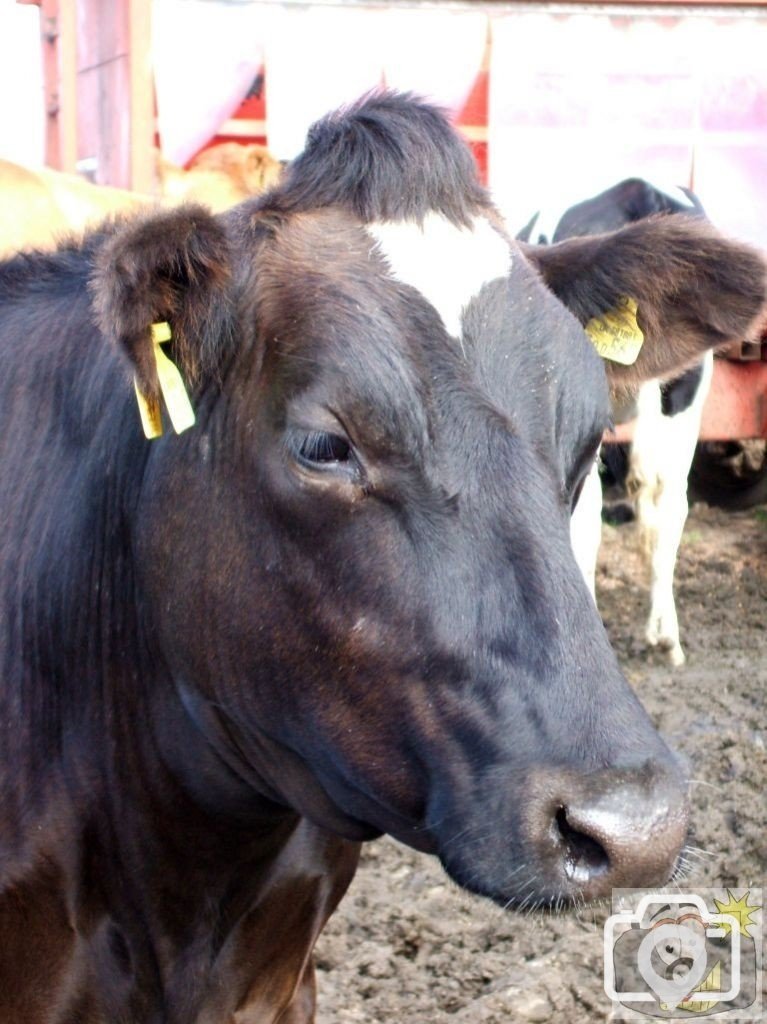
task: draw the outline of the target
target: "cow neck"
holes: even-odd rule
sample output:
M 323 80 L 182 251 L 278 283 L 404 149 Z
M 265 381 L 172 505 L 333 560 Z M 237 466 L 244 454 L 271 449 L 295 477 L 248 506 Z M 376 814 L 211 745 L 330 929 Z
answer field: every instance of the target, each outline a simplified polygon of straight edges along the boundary
M 101 912 L 119 928 L 134 959 L 134 975 L 153 973 L 157 979 L 156 1000 L 166 1007 L 168 1021 L 226 1019 L 246 1005 L 255 1018 L 267 1024 L 277 1021 L 304 982 L 308 959 L 319 932 L 347 888 L 356 869 L 360 846 L 332 834 L 264 795 L 264 782 L 232 754 L 231 724 L 214 716 L 215 705 L 197 697 L 182 683 L 157 678 L 156 669 L 142 727 L 115 713 L 113 754 L 105 768 L 105 792 L 109 809 L 99 827 L 105 853 L 97 871 L 111 902 Z

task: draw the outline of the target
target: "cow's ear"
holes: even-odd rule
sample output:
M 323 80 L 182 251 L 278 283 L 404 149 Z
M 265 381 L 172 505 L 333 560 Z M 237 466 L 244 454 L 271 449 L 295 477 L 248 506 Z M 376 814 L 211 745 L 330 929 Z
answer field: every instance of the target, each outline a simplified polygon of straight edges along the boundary
M 99 324 L 106 335 L 117 340 L 133 364 L 138 387 L 151 400 L 158 401 L 160 389 L 154 348 L 152 325 L 167 322 L 171 337 L 169 349 L 186 385 L 192 389 L 217 369 L 231 333 L 231 265 L 228 239 L 222 224 L 202 206 L 189 206 L 157 213 L 115 226 L 99 250 L 91 283 L 94 306 Z
M 644 338 L 634 361 L 627 364 L 606 357 L 605 364 L 610 380 L 614 385 L 630 387 L 648 379 L 668 377 L 696 362 L 706 349 L 758 338 L 767 317 L 767 261 L 756 249 L 723 237 L 706 221 L 683 216 L 661 216 L 642 220 L 610 234 L 573 239 L 550 246 L 522 246 L 526 254 L 537 267 L 549 287 L 593 336 L 612 328 L 630 333 L 633 314 Z

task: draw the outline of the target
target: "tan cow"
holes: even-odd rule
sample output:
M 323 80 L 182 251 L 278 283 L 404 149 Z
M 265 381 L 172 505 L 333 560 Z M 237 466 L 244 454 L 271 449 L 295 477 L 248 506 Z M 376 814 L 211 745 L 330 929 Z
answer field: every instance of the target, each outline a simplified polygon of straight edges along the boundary
M 65 174 L 46 168 L 34 170 L 0 159 L 0 203 L 3 213 L 0 223 L 0 259 L 22 249 L 53 249 L 61 237 L 74 231 L 78 233 L 116 211 L 142 208 L 151 203 L 153 198 L 116 188 L 93 185 L 75 175 Z
M 3 213 L 0 222 L 0 259 L 20 250 L 39 249 L 54 249 L 59 239 L 73 232 L 79 233 L 119 210 L 136 210 L 151 204 L 152 197 L 139 195 L 122 188 L 113 188 L 107 185 L 94 185 L 75 174 L 64 174 L 46 167 L 35 171 L 0 159 L 0 203 Z
M 116 212 L 134 210 L 154 205 L 173 206 L 186 201 L 200 202 L 217 213 L 276 184 L 281 171 L 280 164 L 262 146 L 225 143 L 208 148 L 195 159 L 188 171 L 157 157 L 158 194 L 154 196 L 91 183 L 76 175 L 66 174 L 47 168 L 34 170 L 0 159 L 0 206 L 3 212 L 0 222 L 0 259 L 22 249 L 53 249 L 62 237 L 73 232 L 79 233 Z
M 265 191 L 278 183 L 281 175 L 281 165 L 264 147 L 256 144 L 243 145 L 235 142 L 220 143 L 204 150 L 193 159 L 186 170 L 158 156 L 157 169 L 161 192 L 165 200 L 170 202 L 191 201 L 199 202 L 216 212 L 226 209 L 251 196 Z

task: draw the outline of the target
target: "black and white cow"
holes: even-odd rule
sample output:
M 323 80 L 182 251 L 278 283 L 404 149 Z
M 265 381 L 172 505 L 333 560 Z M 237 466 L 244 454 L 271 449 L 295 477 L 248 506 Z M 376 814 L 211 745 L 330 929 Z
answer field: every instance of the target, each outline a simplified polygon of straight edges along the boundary
M 641 550 L 646 562 L 650 580 L 650 613 L 646 628 L 646 641 L 667 650 L 671 663 L 677 667 L 685 662 L 673 592 L 675 562 L 688 510 L 687 481 L 699 433 L 702 414 L 713 372 L 713 357 L 710 352 L 680 376 L 665 382 L 654 380 L 644 382 L 628 404 L 613 403 L 616 423 L 636 417 L 626 472 L 626 487 L 635 500 Z M 612 231 L 649 216 L 673 214 L 704 217 L 703 207 L 693 192 L 680 188 L 662 189 L 644 179 L 632 178 L 622 182 L 557 214 L 537 215 L 528 227 L 531 239 L 543 244 Z M 596 560 L 601 537 L 602 490 L 597 463 L 587 480 L 573 515 L 572 532 L 575 553 L 590 588 L 594 593 Z

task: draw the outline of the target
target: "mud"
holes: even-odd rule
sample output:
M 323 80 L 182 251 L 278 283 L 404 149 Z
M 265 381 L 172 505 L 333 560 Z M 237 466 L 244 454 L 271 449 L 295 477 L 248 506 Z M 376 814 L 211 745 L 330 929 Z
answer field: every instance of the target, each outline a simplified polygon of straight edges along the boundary
M 640 562 L 632 543 L 632 527 L 605 528 L 598 575 L 598 599 L 605 624 L 625 671 L 664 735 L 690 762 L 694 831 L 687 869 L 689 885 L 767 885 L 767 507 L 730 514 L 696 504 L 689 517 L 679 557 L 676 592 L 687 665 L 671 671 L 659 652 L 648 650 L 643 639 L 647 599 Z M 318 1024 L 498 1024 L 515 1021 L 581 1023 L 608 1020 L 609 1007 L 602 990 L 602 929 L 607 908 L 589 908 L 578 915 L 531 917 L 502 912 L 480 900 L 465 896 L 446 878 L 437 861 L 385 839 L 366 845 L 358 877 L 317 945 L 319 1003 Z

